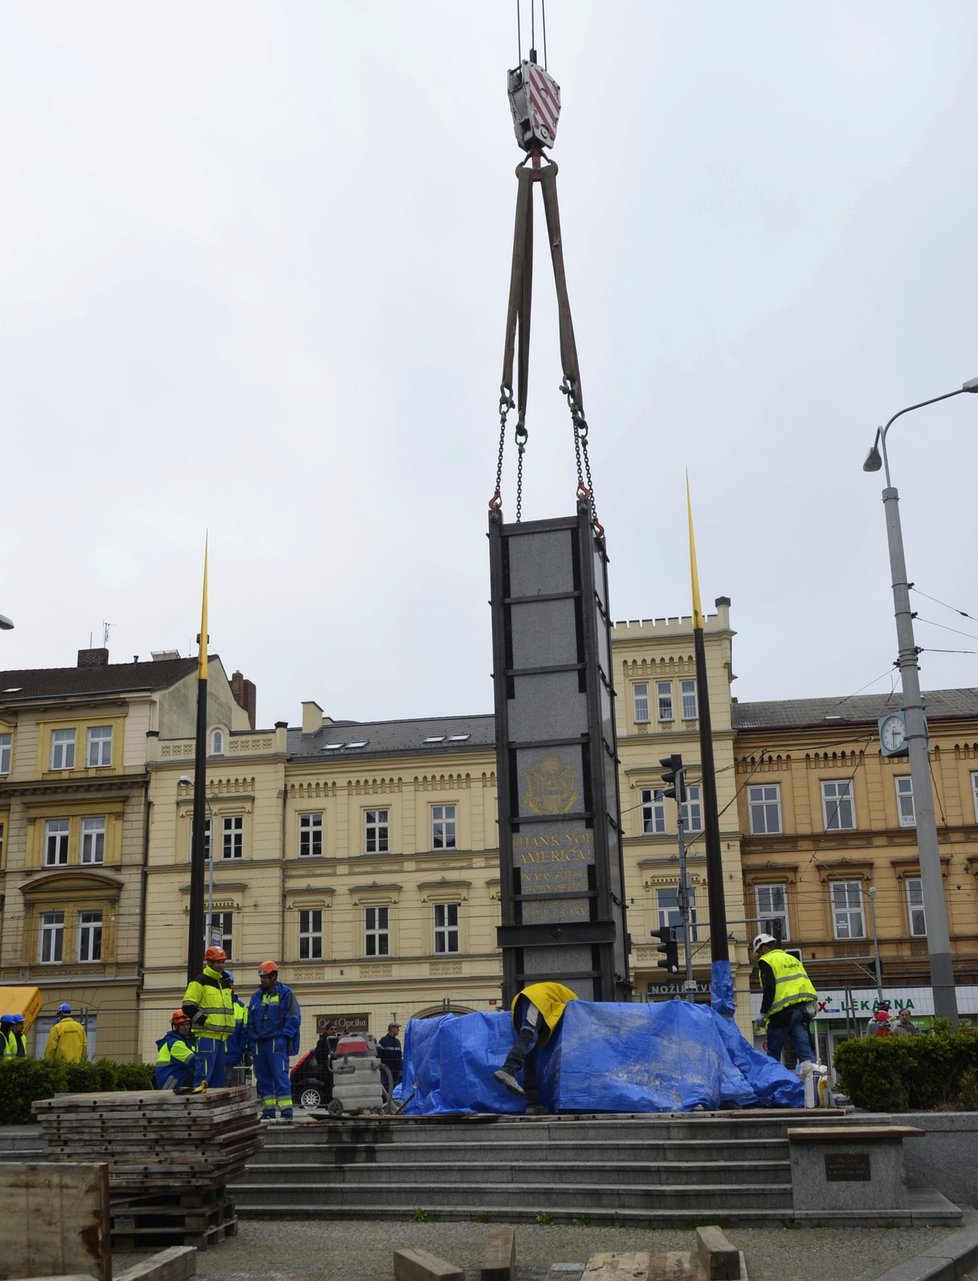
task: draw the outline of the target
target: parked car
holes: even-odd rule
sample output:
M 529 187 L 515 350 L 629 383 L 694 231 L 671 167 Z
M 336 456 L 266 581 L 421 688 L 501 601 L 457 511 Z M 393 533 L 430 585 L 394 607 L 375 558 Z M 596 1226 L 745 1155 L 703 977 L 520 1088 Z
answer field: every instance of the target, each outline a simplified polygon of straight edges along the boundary
M 294 1104 L 310 1111 L 326 1109 L 332 1097 L 332 1073 L 329 1066 L 329 1054 L 335 1045 L 336 1037 L 323 1034 L 314 1049 L 306 1052 L 297 1059 L 290 1070 L 291 1091 Z

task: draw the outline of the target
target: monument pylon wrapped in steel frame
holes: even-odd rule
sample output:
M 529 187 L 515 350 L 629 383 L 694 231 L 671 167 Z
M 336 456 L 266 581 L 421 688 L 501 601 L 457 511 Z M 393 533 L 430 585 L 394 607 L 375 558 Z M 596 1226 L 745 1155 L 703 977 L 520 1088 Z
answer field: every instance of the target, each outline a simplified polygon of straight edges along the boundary
M 504 998 L 507 1002 L 527 983 L 550 979 L 568 984 L 583 1000 L 629 1000 L 628 956 L 607 582 L 607 557 L 603 536 L 594 526 L 590 504 L 581 501 L 576 516 L 506 524 L 496 509 L 489 519 L 502 922 L 497 939 L 503 954 Z

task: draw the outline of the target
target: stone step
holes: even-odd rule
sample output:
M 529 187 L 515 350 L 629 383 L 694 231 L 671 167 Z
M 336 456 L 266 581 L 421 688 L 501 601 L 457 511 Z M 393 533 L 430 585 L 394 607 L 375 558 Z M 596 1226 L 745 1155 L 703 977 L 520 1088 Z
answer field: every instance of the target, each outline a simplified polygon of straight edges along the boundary
M 381 1217 L 389 1217 L 392 1211 L 430 1210 L 437 1205 L 441 1214 L 449 1206 L 457 1211 L 465 1208 L 470 1218 L 481 1208 L 507 1212 L 533 1204 L 536 1213 L 573 1212 L 572 1218 L 622 1211 L 683 1213 L 692 1217 L 703 1206 L 713 1216 L 754 1209 L 763 1203 L 770 1218 L 777 1209 L 791 1216 L 792 1184 L 705 1185 L 624 1187 L 579 1183 L 561 1185 L 559 1190 L 547 1185 L 508 1184 L 488 1186 L 479 1180 L 442 1186 L 435 1191 L 427 1180 L 419 1183 L 395 1182 L 383 1184 L 381 1196 L 369 1197 L 364 1186 L 329 1183 L 304 1185 L 301 1189 L 282 1181 L 230 1185 L 229 1193 L 239 1216 L 273 1217 L 282 1212 L 294 1217 L 315 1212 L 340 1217 L 352 1207 L 373 1204 L 375 1216 L 382 1205 Z M 308 1212 L 296 1209 L 301 1206 L 309 1207 Z
M 355 1185 L 366 1187 L 408 1181 L 417 1184 L 456 1186 L 475 1170 L 482 1185 L 564 1186 L 576 1181 L 615 1186 L 658 1186 L 707 1185 L 739 1186 L 743 1182 L 769 1185 L 790 1182 L 790 1162 L 787 1156 L 781 1161 L 652 1162 L 632 1163 L 595 1161 L 589 1151 L 574 1162 L 560 1162 L 549 1159 L 530 1163 L 483 1159 L 475 1155 L 465 1163 L 440 1162 L 433 1164 L 426 1161 L 379 1163 L 360 1161 L 345 1163 L 318 1162 L 287 1167 L 257 1159 L 250 1162 L 244 1175 L 234 1184 L 234 1190 L 278 1180 L 295 1189 L 310 1185 Z
M 303 1164 L 349 1164 L 381 1162 L 392 1165 L 422 1161 L 433 1164 L 465 1163 L 483 1154 L 492 1160 L 522 1162 L 528 1158 L 526 1144 L 506 1139 L 471 1141 L 444 1141 L 379 1143 L 371 1140 L 357 1145 L 339 1145 L 322 1142 L 270 1142 L 267 1135 L 260 1158 L 263 1164 L 297 1167 Z M 788 1160 L 788 1140 L 783 1137 L 741 1139 L 724 1143 L 713 1140 L 682 1139 L 642 1141 L 624 1140 L 590 1142 L 556 1140 L 534 1148 L 533 1162 L 557 1162 L 577 1159 L 585 1152 L 588 1160 L 613 1161 L 622 1164 L 633 1162 L 676 1162 L 733 1159 Z

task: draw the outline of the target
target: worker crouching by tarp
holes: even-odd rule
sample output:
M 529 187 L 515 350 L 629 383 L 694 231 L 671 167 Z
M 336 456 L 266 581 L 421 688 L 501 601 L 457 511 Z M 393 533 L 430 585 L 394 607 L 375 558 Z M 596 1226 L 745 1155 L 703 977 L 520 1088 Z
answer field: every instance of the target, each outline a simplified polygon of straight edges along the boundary
M 565 1006 L 557 1034 L 537 1049 L 537 1083 L 541 1104 L 552 1112 L 654 1112 L 753 1107 L 804 1107 L 804 1088 L 797 1076 L 751 1046 L 734 1024 L 707 1006 L 680 1001 L 645 1004 L 576 1001 Z M 500 1090 L 492 1075 L 514 1040 L 514 1026 L 508 1013 L 474 1014 L 410 1021 L 405 1038 L 405 1080 L 415 1089 L 405 1114 L 492 1112 L 524 1113 L 526 1100 Z

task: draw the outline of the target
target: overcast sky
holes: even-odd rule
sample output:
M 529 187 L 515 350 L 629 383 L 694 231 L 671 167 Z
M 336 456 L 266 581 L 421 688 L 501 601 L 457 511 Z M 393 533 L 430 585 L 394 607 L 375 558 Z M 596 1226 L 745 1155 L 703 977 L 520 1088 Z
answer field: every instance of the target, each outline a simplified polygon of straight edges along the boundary
M 195 653 L 204 534 L 210 531 L 210 648 L 258 685 L 258 723 L 298 722 L 303 699 L 354 720 L 492 711 L 486 504 L 494 487 L 500 377 L 519 152 L 506 98 L 506 72 L 518 59 L 515 0 L 172 0 L 168 3 L 6 0 L 0 11 L 0 608 L 17 626 L 0 634 L 0 668 L 67 666 L 108 628 L 112 662 L 166 648 Z M 880 477 L 860 470 L 876 428 L 901 407 L 951 390 L 978 373 L 976 302 L 978 7 L 973 0 L 821 0 L 821 4 L 549 0 L 546 55 L 564 102 L 555 150 L 566 266 L 583 381 L 598 513 L 606 526 L 615 619 L 690 613 L 683 470 L 691 475 L 703 602 L 731 597 L 737 696 L 741 701 L 888 691 L 896 653 Z M 978 596 L 974 570 L 978 396 L 962 396 L 899 420 L 888 437 L 917 609 L 924 688 L 978 685 L 978 620 Z M 572 514 L 576 478 L 559 362 L 550 260 L 537 244 L 523 518 Z M 515 519 L 515 450 L 508 432 L 503 515 Z

